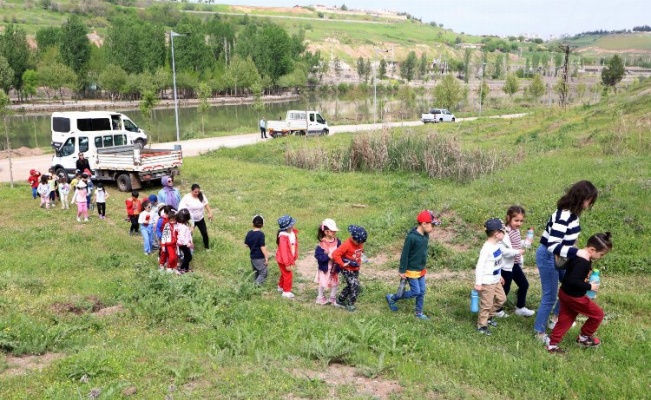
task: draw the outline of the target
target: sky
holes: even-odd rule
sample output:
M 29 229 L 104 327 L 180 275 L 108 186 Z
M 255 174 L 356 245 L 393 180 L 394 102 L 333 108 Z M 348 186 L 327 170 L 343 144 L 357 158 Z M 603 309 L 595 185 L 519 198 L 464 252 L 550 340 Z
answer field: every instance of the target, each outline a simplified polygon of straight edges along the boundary
M 434 21 L 456 31 L 476 35 L 487 34 L 506 35 L 537 34 L 545 40 L 551 35 L 573 34 L 600 29 L 629 29 L 643 24 L 651 25 L 651 0 L 548 0 L 544 1 L 530 0 L 413 0 L 403 1 L 387 0 L 383 1 L 373 0 L 321 0 L 309 2 L 294 0 L 217 0 L 214 3 L 238 5 L 291 7 L 297 5 L 320 4 L 330 6 L 345 4 L 349 8 L 376 9 L 386 9 L 406 12 L 426 22 Z

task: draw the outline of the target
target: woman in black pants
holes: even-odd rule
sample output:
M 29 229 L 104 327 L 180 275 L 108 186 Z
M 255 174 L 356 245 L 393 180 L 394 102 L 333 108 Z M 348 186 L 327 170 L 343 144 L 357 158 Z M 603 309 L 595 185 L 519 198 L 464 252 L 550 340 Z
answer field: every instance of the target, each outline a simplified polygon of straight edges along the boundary
M 208 219 L 212 222 L 213 217 L 211 209 L 210 209 L 207 197 L 203 194 L 199 185 L 194 183 L 191 187 L 191 192 L 182 198 L 179 204 L 179 210 L 184 209 L 188 210 L 196 227 L 198 228 L 202 236 L 204 247 L 209 250 L 209 238 L 204 215 L 204 211 L 206 211 L 208 215 Z

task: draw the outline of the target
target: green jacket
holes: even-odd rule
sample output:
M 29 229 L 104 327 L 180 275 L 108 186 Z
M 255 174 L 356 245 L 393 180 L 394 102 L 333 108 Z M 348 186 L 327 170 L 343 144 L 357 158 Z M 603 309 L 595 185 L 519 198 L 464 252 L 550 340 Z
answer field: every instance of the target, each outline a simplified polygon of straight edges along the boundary
M 425 234 L 420 234 L 415 227 L 407 235 L 403 248 L 400 260 L 400 265 L 399 269 L 400 273 L 404 273 L 408 270 L 413 271 L 422 271 L 426 266 L 428 251 L 428 244 L 429 236 Z

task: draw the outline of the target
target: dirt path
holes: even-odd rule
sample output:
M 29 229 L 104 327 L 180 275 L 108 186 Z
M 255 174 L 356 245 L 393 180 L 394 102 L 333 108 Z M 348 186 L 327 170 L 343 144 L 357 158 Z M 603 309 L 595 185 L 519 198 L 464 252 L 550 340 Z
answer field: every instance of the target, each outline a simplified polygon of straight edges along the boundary
M 220 137 L 186 140 L 181 142 L 184 157 L 191 157 L 224 147 L 231 148 L 254 144 L 262 140 L 257 133 Z M 14 182 L 25 182 L 29 174 L 29 169 L 36 169 L 42 172 L 49 170 L 52 154 L 43 155 L 12 158 Z M 424 125 L 419 121 L 405 121 L 401 122 L 351 125 L 331 126 L 330 134 L 379 130 L 385 127 L 412 127 Z M 5 158 L 0 160 L 0 182 L 10 182 L 9 159 Z M 178 142 L 155 143 L 155 148 L 172 148 Z M 488 118 L 518 118 L 527 114 L 511 114 L 491 117 Z M 460 122 L 477 120 L 473 118 L 461 118 L 456 121 Z

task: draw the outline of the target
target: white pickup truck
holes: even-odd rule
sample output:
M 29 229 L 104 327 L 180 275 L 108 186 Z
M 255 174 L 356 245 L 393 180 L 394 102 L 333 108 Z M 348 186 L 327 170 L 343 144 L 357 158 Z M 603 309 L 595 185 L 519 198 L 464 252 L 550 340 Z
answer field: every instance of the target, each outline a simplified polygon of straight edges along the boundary
M 431 109 L 429 113 L 421 114 L 421 121 L 426 124 L 427 123 L 450 122 L 455 122 L 456 120 L 455 116 L 446 109 Z
M 326 121 L 318 111 L 289 110 L 287 113 L 285 120 L 273 121 L 267 121 L 266 126 L 267 132 L 273 137 L 285 136 L 290 134 L 309 135 L 325 135 L 329 134 L 329 127 Z

